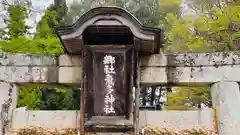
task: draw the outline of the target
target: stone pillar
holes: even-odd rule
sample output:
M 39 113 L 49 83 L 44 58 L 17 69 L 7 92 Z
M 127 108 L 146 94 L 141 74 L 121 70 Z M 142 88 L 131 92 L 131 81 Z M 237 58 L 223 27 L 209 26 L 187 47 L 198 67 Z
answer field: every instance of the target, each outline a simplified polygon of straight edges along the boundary
M 238 83 L 234 82 L 219 82 L 212 85 L 211 91 L 213 106 L 216 110 L 216 112 L 218 127 L 219 135 L 239 135 L 240 133 L 240 94 L 239 87 Z
M 6 135 L 8 131 L 8 130 L 11 126 L 12 116 L 14 107 L 15 108 L 16 108 L 17 100 L 17 87 L 13 84 L 2 82 L 0 82 L 0 135 Z

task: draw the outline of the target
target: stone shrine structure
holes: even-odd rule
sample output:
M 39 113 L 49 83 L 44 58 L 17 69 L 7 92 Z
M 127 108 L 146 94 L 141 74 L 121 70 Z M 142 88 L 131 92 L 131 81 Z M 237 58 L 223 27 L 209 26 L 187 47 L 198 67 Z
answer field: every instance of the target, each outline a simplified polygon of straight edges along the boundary
M 221 135 L 237 135 L 240 131 L 240 117 L 238 113 L 240 109 L 240 96 L 239 92 L 240 72 L 240 52 L 195 53 L 171 54 L 168 55 L 158 54 L 162 40 L 162 30 L 143 26 L 137 19 L 128 12 L 120 8 L 114 7 L 101 7 L 90 10 L 85 14 L 74 24 L 70 26 L 56 26 L 55 29 L 61 41 L 66 53 L 62 55 L 58 56 L 34 55 L 30 54 L 8 54 L 2 53 L 0 57 L 0 105 L 1 109 L 0 130 L 0 134 L 5 134 L 10 127 L 11 129 L 12 110 L 16 108 L 17 94 L 17 86 L 32 84 L 59 87 L 69 86 L 82 88 L 81 106 L 80 113 L 80 122 L 81 132 L 88 132 L 92 131 L 103 132 L 113 132 L 134 131 L 138 135 L 139 117 L 139 91 L 140 87 L 145 85 L 150 86 L 164 85 L 177 86 L 211 86 L 211 91 L 213 106 L 216 111 L 219 133 Z
M 139 60 L 139 56 L 148 55 L 158 53 L 161 45 L 161 41 L 162 33 L 161 29 L 153 28 L 142 25 L 133 15 L 123 9 L 116 7 L 99 7 L 91 10 L 78 19 L 76 23 L 70 26 L 58 26 L 54 27 L 66 52 L 72 55 L 81 55 L 82 60 L 81 64 L 83 67 L 81 79 L 82 83 L 80 115 L 80 123 L 81 133 L 85 131 L 102 131 L 107 132 L 134 131 L 138 135 L 139 111 L 139 100 L 135 100 L 133 98 L 139 99 L 140 87 Z

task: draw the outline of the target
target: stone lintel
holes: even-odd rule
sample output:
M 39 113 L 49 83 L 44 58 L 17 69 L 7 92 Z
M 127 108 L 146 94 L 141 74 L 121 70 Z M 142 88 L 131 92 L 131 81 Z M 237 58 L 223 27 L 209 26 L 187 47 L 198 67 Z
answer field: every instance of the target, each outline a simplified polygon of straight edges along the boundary
M 177 85 L 208 85 L 222 80 L 229 81 L 233 81 L 240 82 L 240 78 L 235 74 L 240 74 L 240 52 L 231 52 L 227 53 L 192 53 L 170 54 L 167 55 L 159 54 L 147 56 L 140 56 L 141 74 L 141 84 L 146 85 L 174 84 Z M 43 55 L 21 54 L 0 54 L 0 80 L 8 82 L 23 84 L 29 83 L 42 84 L 53 84 L 74 85 L 78 86 L 80 85 L 82 69 L 81 62 L 81 56 L 77 55 L 62 55 L 58 56 L 50 55 Z
M 213 66 L 205 67 L 147 67 L 141 68 L 141 84 L 145 85 L 149 85 L 170 84 L 188 86 L 206 86 L 211 84 L 215 82 L 224 81 L 233 81 L 240 82 L 240 78 L 239 78 L 238 74 L 240 74 L 240 65 L 235 65 L 233 66 L 221 66 L 217 68 Z
M 223 81 L 221 80 L 230 81 L 234 81 L 239 82 L 240 78 L 236 74 L 240 74 L 240 52 L 216 52 L 214 53 L 183 53 L 163 55 L 164 54 L 157 54 L 149 56 L 144 56 L 140 57 L 141 73 L 141 84 L 146 85 L 172 84 L 179 85 L 190 86 L 194 86 L 198 85 L 201 86 L 205 86 L 213 83 L 214 82 Z
M 140 65 L 143 67 L 166 67 L 164 66 L 173 67 L 190 67 L 188 66 L 195 67 L 213 66 L 215 67 L 229 65 L 233 65 L 240 64 L 240 52 L 213 52 L 211 53 L 176 53 L 164 55 L 165 54 L 154 54 L 150 56 L 141 56 L 140 58 L 141 60 Z
M 55 84 L 78 85 L 80 85 L 81 67 L 81 65 L 80 56 L 74 55 L 75 56 L 65 55 L 56 56 L 52 55 L 45 55 L 23 54 L 9 54 L 4 53 L 0 54 L 0 80 L 7 82 L 10 82 L 20 84 Z

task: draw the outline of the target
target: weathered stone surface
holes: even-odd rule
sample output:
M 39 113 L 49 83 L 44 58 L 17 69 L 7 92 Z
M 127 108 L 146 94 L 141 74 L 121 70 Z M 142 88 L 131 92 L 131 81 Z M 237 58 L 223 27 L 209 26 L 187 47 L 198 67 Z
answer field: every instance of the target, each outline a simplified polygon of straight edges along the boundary
M 232 52 L 227 54 L 221 53 L 213 53 L 211 54 L 203 53 L 160 55 L 162 54 L 156 55 L 141 57 L 141 84 L 151 85 L 168 84 L 183 85 L 187 86 L 194 85 L 208 85 L 217 82 L 227 81 L 240 82 L 240 78 L 238 76 L 240 73 L 240 60 L 239 56 L 240 52 Z M 0 57 L 0 80 L 5 80 L 3 81 L 23 84 L 30 83 L 59 84 L 80 85 L 82 72 L 81 57 L 79 56 L 62 55 L 58 56 L 45 56 L 22 54 L 24 55 L 19 54 L 13 55 L 9 54 L 5 54 Z M 239 100 L 239 92 L 237 83 L 218 83 L 213 86 L 213 93 L 212 93 L 217 111 L 218 120 L 223 123 L 224 129 L 220 129 L 221 135 L 225 135 L 226 130 L 232 130 L 230 134 L 236 133 L 237 129 L 240 129 L 236 123 L 240 122 L 237 117 L 238 108 L 233 109 L 238 101 Z M 77 111 L 71 114 L 74 118 L 63 119 L 63 121 L 71 121 L 71 126 L 77 126 L 74 123 L 79 120 L 75 116 L 79 117 Z M 60 120 L 53 119 L 55 121 L 62 121 L 62 115 L 55 117 Z M 21 116 L 25 116 L 29 117 L 29 114 L 19 115 L 16 114 L 16 119 Z M 226 88 L 230 89 L 230 94 L 231 95 L 226 96 L 229 92 L 226 93 Z M 157 114 L 150 112 L 148 113 L 155 118 Z M 140 114 L 140 118 L 144 118 L 145 116 L 145 112 Z M 33 112 L 32 119 L 35 119 L 36 112 Z M 210 122 L 201 120 L 200 124 Z M 55 115 L 50 113 L 47 119 L 53 116 Z M 227 104 L 231 104 L 231 109 L 227 107 Z M 229 110 L 230 114 L 226 111 L 223 111 L 224 109 Z M 229 120 L 224 119 L 226 114 Z M 29 122 L 33 124 L 38 120 Z M 69 126 L 64 123 L 62 127 Z M 40 123 L 46 124 L 44 120 Z M 195 122 L 190 121 L 191 125 Z M 26 122 L 23 118 L 21 121 Z M 234 99 L 227 98 L 229 96 Z M 231 125 L 232 121 L 235 125 Z M 152 118 L 145 118 L 150 120 Z M 202 116 L 204 117 L 209 117 L 210 116 Z M 187 121 L 184 118 L 183 121 Z M 54 124 L 49 126 L 55 126 Z M 220 94 L 215 94 L 220 92 Z M 199 118 L 198 123 L 199 125 Z
M 29 126 L 31 125 L 38 126 L 46 128 L 59 128 L 57 129 L 66 128 L 75 128 L 79 126 L 79 115 L 78 111 L 27 111 L 23 109 L 15 109 L 14 112 L 13 123 L 12 128 L 18 129 L 16 128 L 22 128 L 25 126 Z
M 153 125 L 160 126 L 158 127 L 175 128 L 190 128 L 193 126 L 197 125 L 201 125 L 208 128 L 212 128 L 212 110 L 208 108 L 207 108 L 200 111 L 140 111 L 140 126 L 143 126 L 148 124 Z M 27 111 L 19 108 L 14 110 L 13 124 L 12 128 L 23 128 L 24 126 L 28 126 L 32 125 L 45 127 L 46 128 L 75 128 L 79 126 L 80 117 L 79 115 L 79 111 Z
M 240 65 L 235 65 L 231 66 L 221 66 L 217 67 L 217 68 L 213 66 L 205 67 L 147 67 L 141 68 L 141 82 L 142 84 L 153 85 L 170 83 L 171 84 L 173 83 L 177 85 L 208 85 L 214 83 L 212 82 L 225 81 L 234 81 L 239 82 L 240 80 L 239 76 L 236 74 L 240 74 Z
M 180 53 L 164 55 L 162 54 L 157 54 L 149 56 L 144 56 L 140 57 L 141 59 L 140 65 L 143 67 L 145 66 L 149 67 L 150 66 L 156 67 L 157 66 L 174 66 L 179 67 L 184 66 L 182 67 L 191 66 L 217 66 L 215 67 L 222 65 L 233 65 L 240 64 L 240 52 L 213 52 L 211 53 Z
M 81 66 L 81 61 L 82 63 L 81 58 L 81 56 L 79 55 L 60 55 L 58 59 L 60 67 L 61 66 L 73 66 L 71 67 L 76 66 Z
M 80 57 L 81 56 L 71 56 L 67 55 L 53 56 L 49 55 L 49 56 L 40 55 L 20 54 L 0 54 L 0 80 L 2 80 L 7 82 L 20 83 L 18 84 L 29 83 L 56 83 L 69 84 L 73 83 L 76 84 L 80 84 L 81 70 L 82 69 L 80 65 L 81 64 Z
M 58 83 L 71 84 L 80 84 L 82 75 L 81 58 L 81 56 L 77 55 L 71 55 L 73 56 L 67 55 L 60 55 L 58 61 L 59 59 L 59 70 Z
M 7 133 L 9 128 L 11 127 L 12 117 L 12 110 L 16 108 L 17 100 L 17 87 L 13 84 L 6 83 L 4 82 L 0 82 L 0 135 L 4 135 L 4 133 Z
M 0 80 L 7 81 L 5 82 L 22 83 L 28 83 L 35 82 L 40 83 L 57 82 L 58 70 L 57 64 L 57 60 L 58 60 L 56 56 L 50 56 L 26 54 L 9 54 L 3 53 L 1 54 L 0 55 L 0 64 L 1 62 L 0 69 Z
M 79 84 L 81 83 L 82 69 L 81 67 L 59 67 L 59 74 L 58 83 L 69 84 Z
M 164 128 L 189 128 L 193 126 L 201 126 L 209 128 L 213 128 L 212 126 L 213 122 L 212 117 L 212 112 L 211 108 L 205 108 L 205 109 L 197 111 L 140 111 L 140 127 L 147 125 L 153 125 Z
M 1 53 L 0 56 L 0 66 L 18 66 L 16 67 L 23 66 L 56 66 L 57 64 L 57 57 L 53 55 L 47 55 L 49 56 L 44 55 L 40 55 L 26 54 L 13 54 Z
M 174 83 L 177 85 L 206 85 L 223 80 L 240 82 L 240 78 L 235 75 L 240 73 L 240 60 L 239 56 L 240 52 L 232 52 L 228 53 L 199 53 L 179 54 L 175 54 L 163 55 L 161 54 L 141 57 L 141 84 L 152 85 L 156 85 L 170 83 Z M 81 62 L 81 56 L 77 55 L 44 56 L 40 55 L 20 54 L 1 54 L 0 61 L 0 80 L 16 83 L 44 83 L 69 84 L 73 84 L 80 85 L 82 69 Z
M 40 67 L 32 66 L 24 66 L 20 67 L 14 66 L 0 66 L 0 80 L 7 81 L 5 82 L 22 83 L 48 83 L 57 82 L 58 76 L 58 67 L 46 67 L 38 66 Z
M 212 86 L 211 91 L 213 106 L 218 111 L 216 111 L 218 123 L 219 131 L 219 135 L 239 135 L 240 131 L 240 119 L 239 115 L 240 109 L 240 103 L 239 105 L 240 99 L 240 94 L 239 87 L 238 83 L 234 82 L 225 82 L 221 81 L 221 82 L 216 83 Z
M 149 56 L 145 56 L 141 57 L 140 61 L 141 69 L 141 84 L 152 85 L 156 85 L 169 83 L 170 84 L 174 83 L 176 85 L 208 85 L 214 82 L 217 82 L 222 80 L 235 81 L 239 82 L 240 78 L 236 74 L 240 73 L 240 52 L 230 52 L 228 53 L 194 53 L 172 54 L 166 55 L 158 54 Z

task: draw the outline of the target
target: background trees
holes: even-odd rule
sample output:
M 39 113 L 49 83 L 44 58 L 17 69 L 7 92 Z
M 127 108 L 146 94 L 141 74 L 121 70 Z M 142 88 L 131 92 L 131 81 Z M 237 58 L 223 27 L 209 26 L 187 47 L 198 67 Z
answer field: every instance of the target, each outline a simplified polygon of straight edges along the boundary
M 141 22 L 147 25 L 162 28 L 165 32 L 165 40 L 163 53 L 180 52 L 192 52 L 215 51 L 232 51 L 239 50 L 240 32 L 240 10 L 239 1 L 233 0 L 227 1 L 218 0 L 132 0 L 75 0 L 68 6 L 66 0 L 54 0 L 52 4 L 45 10 L 43 15 L 39 22 L 36 22 L 36 29 L 33 33 L 29 30 L 33 28 L 26 23 L 30 15 L 40 11 L 32 7 L 31 1 L 21 0 L 0 0 L 3 8 L 1 9 L 4 27 L 0 29 L 0 45 L 1 51 L 13 53 L 53 54 L 59 54 L 64 53 L 59 41 L 55 35 L 52 28 L 53 24 L 60 24 L 64 25 L 73 23 L 85 12 L 94 7 L 104 5 L 112 5 L 119 6 L 126 9 L 136 16 Z M 29 109 L 79 109 L 79 103 L 80 91 L 77 89 L 62 89 L 46 90 L 46 88 L 25 86 L 20 88 L 18 106 L 28 106 Z M 166 105 L 166 109 L 186 109 L 199 108 L 199 104 L 203 103 L 211 107 L 210 98 L 207 88 L 182 88 L 176 88 L 175 93 L 168 94 L 168 99 Z M 192 11 L 189 13 L 184 12 L 183 3 L 188 6 L 187 11 Z
M 167 24 L 165 28 L 167 28 L 165 35 L 166 39 L 165 50 L 167 52 L 194 52 L 217 51 L 235 51 L 239 50 L 239 44 L 240 34 L 239 36 L 240 18 L 239 19 L 240 8 L 239 4 L 235 1 L 221 1 L 217 0 L 209 1 L 194 1 L 187 1 L 188 4 L 194 12 L 194 14 L 187 15 L 183 16 L 179 16 L 179 14 L 173 13 L 168 13 L 166 17 Z M 211 107 L 210 96 L 208 88 L 183 88 L 179 87 L 181 88 L 177 88 L 175 93 L 169 93 L 168 98 L 166 109 L 188 109 L 199 108 L 201 103 Z
M 168 94 L 168 100 L 166 103 L 166 107 L 164 108 L 171 110 L 185 110 L 200 109 L 202 105 L 205 105 L 207 107 L 211 107 L 211 97 L 209 92 L 210 92 L 209 88 L 195 87 L 187 87 L 181 88 L 183 87 L 178 87 L 176 88 L 175 88 L 174 92 Z

